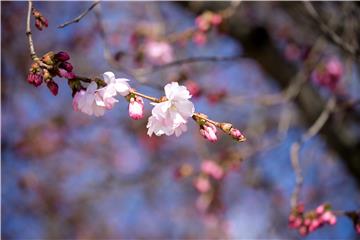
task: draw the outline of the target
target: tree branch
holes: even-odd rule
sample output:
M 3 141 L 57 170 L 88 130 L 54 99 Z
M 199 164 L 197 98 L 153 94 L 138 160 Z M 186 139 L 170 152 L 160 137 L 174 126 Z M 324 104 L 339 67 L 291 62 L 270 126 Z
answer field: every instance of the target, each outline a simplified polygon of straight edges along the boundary
M 28 40 L 30 53 L 31 59 L 35 61 L 39 60 L 38 56 L 36 54 L 32 38 L 31 25 L 30 27 L 31 21 L 32 3 L 32 1 L 30 0 L 28 2 L 28 10 L 26 24 L 26 33 Z
M 77 23 L 91 11 L 96 5 L 100 3 L 100 1 L 98 0 L 96 1 L 94 1 L 90 7 L 83 12 L 77 17 L 62 24 L 57 27 L 59 28 L 63 28 L 71 24 L 76 23 Z

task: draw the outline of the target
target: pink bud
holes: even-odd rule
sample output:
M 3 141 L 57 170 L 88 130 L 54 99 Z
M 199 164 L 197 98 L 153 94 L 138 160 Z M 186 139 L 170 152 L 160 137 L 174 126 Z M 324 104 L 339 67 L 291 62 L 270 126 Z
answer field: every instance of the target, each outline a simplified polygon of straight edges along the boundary
M 63 77 L 67 79 L 72 79 L 76 77 L 74 73 L 66 71 L 66 70 L 62 68 L 58 68 L 58 76 Z
M 241 141 L 245 139 L 244 135 L 240 132 L 240 130 L 234 128 L 233 127 L 230 131 L 231 136 L 235 139 Z
M 53 95 L 56 96 L 58 93 L 58 85 L 53 81 L 49 81 L 48 83 L 47 81 L 47 86 Z
M 324 213 L 325 209 L 325 207 L 323 203 L 322 205 L 321 205 L 316 208 L 316 212 L 318 215 L 322 215 Z
M 208 123 L 206 124 L 201 126 L 202 128 L 201 130 L 200 128 L 200 133 L 203 137 L 211 142 L 215 142 L 217 141 L 217 137 L 216 134 L 217 130 L 215 126 L 212 124 Z
M 38 19 L 36 19 L 35 22 L 35 26 L 38 30 L 42 31 L 43 30 L 43 26 L 41 21 Z
M 130 99 L 129 108 L 129 115 L 132 119 L 137 120 L 142 119 L 144 115 L 143 111 L 144 107 L 144 103 L 142 98 L 140 97 L 133 97 Z
M 337 221 L 337 219 L 335 215 L 331 215 L 333 216 L 329 219 L 329 224 L 331 225 L 335 225 Z
M 42 84 L 43 80 L 43 76 L 39 74 L 35 73 L 29 73 L 27 79 L 27 81 L 31 84 L 32 84 L 36 87 L 40 86 Z
M 196 32 L 193 37 L 193 40 L 197 45 L 202 46 L 207 42 L 207 38 L 206 34 L 205 34 L 201 32 Z
M 316 219 L 314 219 L 311 223 L 309 227 L 309 231 L 312 232 L 317 229 L 320 225 L 320 222 Z
M 307 217 L 304 221 L 304 224 L 305 226 L 309 226 L 311 224 L 311 220 L 308 218 Z
M 355 229 L 356 227 L 356 231 L 359 235 L 360 233 L 360 222 L 356 224 Z
M 68 72 L 72 72 L 73 68 L 72 64 L 68 62 L 63 62 L 59 64 L 59 67 L 66 70 Z
M 213 14 L 211 18 L 211 23 L 215 26 L 219 25 L 220 23 L 221 25 L 222 20 L 222 16 L 219 14 Z
M 199 86 L 195 81 L 189 80 L 187 81 L 186 81 L 185 85 L 188 90 L 192 96 L 193 97 L 195 98 L 200 96 L 201 94 L 201 90 Z
M 62 52 L 57 52 L 59 53 L 55 54 L 55 59 L 57 59 L 59 61 L 64 62 L 70 59 L 70 57 L 68 53 L 61 51 Z
M 213 161 L 207 160 L 203 162 L 202 162 L 201 166 L 201 170 L 205 173 L 210 175 L 216 179 L 218 179 L 218 180 L 222 178 L 224 174 L 224 172 L 221 166 L 220 166 L 216 163 Z
M 203 193 L 209 191 L 211 186 L 210 187 L 210 183 L 208 179 L 203 177 L 199 177 L 195 180 L 194 185 L 195 187 L 199 192 Z
M 301 228 L 300 226 L 299 232 L 302 236 L 306 236 L 308 234 L 308 230 L 307 227 L 303 226 Z

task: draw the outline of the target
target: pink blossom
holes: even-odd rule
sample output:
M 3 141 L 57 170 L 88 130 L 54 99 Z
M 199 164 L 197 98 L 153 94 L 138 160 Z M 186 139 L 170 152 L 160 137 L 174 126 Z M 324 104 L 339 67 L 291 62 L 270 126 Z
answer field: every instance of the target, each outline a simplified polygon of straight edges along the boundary
M 325 62 L 325 64 L 316 69 L 312 74 L 312 80 L 317 84 L 328 88 L 331 90 L 335 90 L 343 74 L 343 67 L 342 63 L 336 58 L 334 57 Z
M 323 214 L 325 212 L 325 208 L 324 204 L 321 205 L 316 208 L 316 213 L 319 215 Z
M 215 26 L 219 25 L 220 23 L 221 25 L 222 20 L 223 20 L 221 15 L 219 14 L 213 14 L 211 18 L 211 23 Z
M 129 108 L 129 115 L 132 119 L 137 120 L 142 119 L 144 115 L 143 111 L 144 107 L 144 103 L 142 98 L 140 97 L 133 97 L 130 99 Z
M 203 172 L 210 175 L 216 179 L 218 179 L 218 180 L 222 178 L 224 174 L 224 172 L 221 166 L 220 166 L 216 163 L 213 161 L 207 160 L 203 162 L 202 161 L 201 169 Z
M 168 63 L 172 61 L 173 61 L 174 57 L 173 49 L 171 45 L 166 42 L 162 41 L 153 41 L 151 40 L 146 42 L 144 49 L 145 56 L 151 61 L 155 64 L 159 64 L 159 65 Z
M 216 134 L 217 130 L 215 126 L 212 124 L 208 123 L 201 126 L 200 133 L 203 137 L 211 142 L 215 142 L 217 141 L 217 137 Z
M 74 110 L 83 112 L 84 113 L 90 115 L 100 116 L 104 115 L 106 109 L 104 106 L 100 106 L 96 103 L 100 102 L 101 98 L 98 92 L 97 91 L 97 85 L 95 82 L 91 82 L 93 83 L 90 83 L 86 90 L 87 91 L 80 91 L 75 94 L 73 101 L 73 106 Z
M 205 34 L 201 32 L 196 32 L 193 37 L 193 41 L 196 42 L 194 43 L 200 46 L 202 46 L 207 42 L 207 38 L 206 34 Z
M 199 192 L 203 193 L 209 191 L 211 186 L 210 187 L 210 183 L 208 179 L 203 177 L 199 177 L 195 180 L 194 185 L 195 187 Z
M 195 81 L 189 80 L 187 81 L 186 81 L 185 85 L 186 87 L 189 91 L 192 96 L 193 97 L 195 98 L 200 96 L 201 94 L 201 90 L 199 86 Z

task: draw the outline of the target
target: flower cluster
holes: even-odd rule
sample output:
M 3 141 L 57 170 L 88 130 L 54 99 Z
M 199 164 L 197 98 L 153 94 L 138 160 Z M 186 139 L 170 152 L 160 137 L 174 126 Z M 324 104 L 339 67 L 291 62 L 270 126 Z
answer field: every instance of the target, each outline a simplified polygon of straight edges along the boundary
M 53 95 L 58 95 L 58 87 L 57 83 L 52 79 L 57 76 L 69 79 L 75 78 L 75 74 L 72 72 L 73 66 L 67 61 L 70 59 L 69 55 L 65 52 L 60 52 L 56 54 L 52 52 L 47 52 L 49 53 L 44 54 L 41 59 L 36 59 L 31 66 L 27 79 L 28 82 L 36 87 L 40 86 L 44 81 L 47 85 L 47 86 Z
M 42 15 L 40 11 L 39 11 L 34 8 L 32 9 L 32 13 L 35 18 L 35 25 L 38 30 L 42 31 L 44 29 L 42 28 L 47 28 L 48 26 L 48 20 Z
M 312 74 L 312 78 L 313 82 L 319 85 L 327 88 L 333 91 L 335 90 L 343 74 L 343 66 L 341 62 L 336 58 L 332 57 L 325 62 L 319 65 L 319 66 Z
M 216 27 L 220 25 L 222 23 L 223 19 L 223 18 L 220 14 L 214 13 L 210 11 L 206 11 L 195 19 L 195 22 L 197 29 L 193 36 L 193 40 L 196 44 L 200 45 L 204 45 L 206 43 L 207 39 L 206 33 L 211 30 L 212 27 Z
M 335 214 L 333 213 L 329 204 L 323 204 L 319 206 L 313 211 L 304 212 L 304 204 L 300 204 L 295 207 L 289 217 L 289 227 L 291 228 L 298 229 L 299 233 L 304 236 L 312 232 L 326 224 L 335 225 L 337 221 Z
M 99 88 L 98 84 L 94 81 L 89 84 L 85 90 L 81 90 L 76 93 L 73 99 L 73 107 L 75 111 L 79 111 L 89 115 L 101 116 L 105 114 L 105 110 L 110 110 L 118 101 L 115 97 L 118 93 L 122 96 L 127 96 L 129 93 L 130 87 L 128 83 L 129 79 L 122 78 L 116 79 L 114 74 L 111 72 L 105 72 L 103 75 L 104 81 L 106 84 L 106 86 Z

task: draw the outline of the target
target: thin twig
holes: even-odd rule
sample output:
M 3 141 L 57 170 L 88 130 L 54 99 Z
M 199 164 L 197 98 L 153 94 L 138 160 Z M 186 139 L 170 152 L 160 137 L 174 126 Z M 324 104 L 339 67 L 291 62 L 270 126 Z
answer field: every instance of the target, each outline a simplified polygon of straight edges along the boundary
M 77 17 L 62 24 L 57 27 L 59 28 L 63 28 L 71 24 L 76 23 L 77 23 L 91 11 L 96 5 L 100 3 L 100 1 L 98 0 L 96 1 L 94 1 L 90 7 L 83 12 Z
M 235 56 L 205 56 L 191 57 L 183 59 L 173 61 L 166 64 L 161 65 L 157 66 L 153 66 L 148 68 L 142 69 L 140 69 L 136 71 L 136 75 L 142 76 L 144 75 L 151 74 L 164 69 L 180 65 L 188 64 L 196 62 L 219 62 L 234 61 L 239 59 L 241 58 L 240 54 Z
M 347 42 L 344 41 L 341 36 L 340 36 L 329 26 L 322 20 L 319 14 L 314 7 L 310 1 L 303 1 L 304 5 L 306 9 L 312 18 L 316 21 L 319 26 L 321 30 L 327 37 L 344 50 L 359 59 L 359 51 L 352 45 Z
M 36 54 L 32 38 L 31 25 L 30 27 L 31 21 L 31 17 L 32 5 L 32 1 L 30 0 L 28 2 L 28 11 L 27 16 L 26 29 L 26 33 L 28 40 L 29 45 L 30 53 L 31 58 L 35 61 L 39 60 L 38 56 Z
M 336 99 L 333 95 L 328 101 L 325 108 L 313 124 L 308 130 L 301 138 L 299 141 L 295 142 L 291 145 L 290 152 L 290 158 L 292 166 L 296 176 L 296 185 L 291 197 L 291 207 L 294 208 L 298 204 L 298 200 L 303 181 L 302 170 L 299 161 L 299 152 L 301 147 L 303 143 L 318 134 L 329 118 L 331 114 L 335 111 L 336 105 Z

